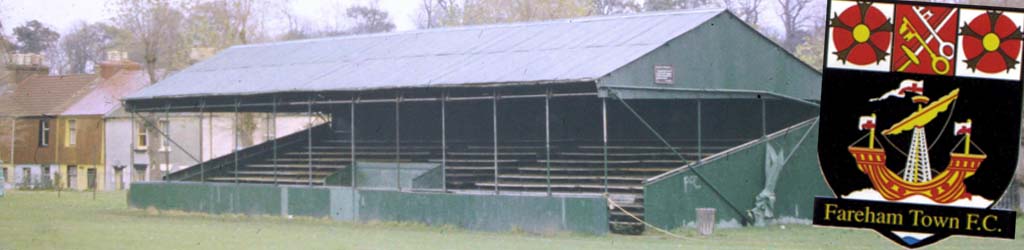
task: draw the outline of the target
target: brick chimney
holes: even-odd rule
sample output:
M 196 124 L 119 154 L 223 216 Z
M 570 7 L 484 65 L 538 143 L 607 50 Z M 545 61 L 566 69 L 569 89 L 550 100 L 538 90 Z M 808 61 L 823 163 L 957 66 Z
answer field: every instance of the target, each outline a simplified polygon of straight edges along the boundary
M 106 60 L 98 63 L 95 72 L 105 79 L 109 79 L 118 72 L 122 70 L 140 70 L 142 65 L 129 60 L 127 52 L 112 50 L 107 52 L 107 56 Z
M 14 54 L 9 54 L 7 60 L 7 69 L 12 73 L 14 82 L 17 83 L 21 82 L 25 79 L 33 75 L 48 75 L 49 71 L 49 67 L 45 65 L 42 55 L 29 53 L 29 54 L 16 53 Z

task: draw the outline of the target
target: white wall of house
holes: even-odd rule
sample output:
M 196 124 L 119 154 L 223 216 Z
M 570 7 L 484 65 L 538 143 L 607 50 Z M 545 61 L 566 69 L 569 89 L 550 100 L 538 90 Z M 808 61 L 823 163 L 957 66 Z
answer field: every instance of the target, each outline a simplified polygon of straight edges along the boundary
M 124 188 L 129 188 L 134 176 L 143 181 L 158 181 L 163 174 L 176 172 L 199 163 L 196 159 L 205 161 L 232 153 L 235 145 L 234 141 L 235 115 L 231 113 L 206 113 L 201 117 L 195 113 L 178 113 L 169 115 L 169 129 L 162 129 L 177 145 L 170 143 L 169 151 L 160 151 L 153 153 L 134 147 L 138 128 L 142 123 L 140 119 L 133 130 L 130 117 L 108 116 L 105 121 L 106 125 L 106 176 L 107 182 L 106 190 L 113 190 L 117 186 L 115 167 L 124 167 L 120 177 Z M 291 114 L 279 114 L 276 120 L 271 123 L 277 126 L 276 137 L 282 137 L 292 133 L 304 130 L 308 127 L 309 120 L 307 116 Z M 272 125 L 268 125 L 268 116 L 261 114 L 256 115 L 255 128 L 252 134 L 253 145 L 259 144 L 273 138 Z M 161 143 L 162 138 L 148 138 L 149 143 Z M 318 124 L 324 122 L 319 119 L 313 123 Z M 137 168 L 133 166 L 145 166 L 145 168 Z M 168 120 L 162 116 L 159 120 Z
M 19 164 L 14 166 L 14 171 L 7 174 L 10 176 L 5 176 L 14 187 L 35 189 L 36 188 L 48 188 L 52 187 L 54 175 L 56 174 L 58 169 L 55 165 L 21 164 Z

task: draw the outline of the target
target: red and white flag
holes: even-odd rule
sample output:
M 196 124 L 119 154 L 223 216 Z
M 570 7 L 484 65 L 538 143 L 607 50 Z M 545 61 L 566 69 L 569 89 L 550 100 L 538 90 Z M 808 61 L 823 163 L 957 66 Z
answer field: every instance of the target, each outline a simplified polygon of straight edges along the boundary
M 971 133 L 972 125 L 971 121 L 966 121 L 968 122 L 959 123 L 961 122 L 955 122 L 954 125 L 954 131 L 955 135 L 960 135 L 969 134 Z
M 899 88 L 889 91 L 877 98 L 873 98 L 868 101 L 874 102 L 884 100 L 890 97 L 904 98 L 906 93 L 915 93 L 923 96 L 924 86 L 924 80 L 914 80 L 908 79 L 901 82 Z
M 862 131 L 864 130 L 868 130 L 876 128 L 875 117 L 871 116 L 861 116 L 860 119 L 858 128 Z

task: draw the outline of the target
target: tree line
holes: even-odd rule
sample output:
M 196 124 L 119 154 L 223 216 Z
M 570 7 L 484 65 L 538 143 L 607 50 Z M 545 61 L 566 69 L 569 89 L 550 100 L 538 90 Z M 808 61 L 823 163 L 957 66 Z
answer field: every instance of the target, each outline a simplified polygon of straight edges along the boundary
M 37 20 L 30 20 L 13 28 L 11 34 L 0 33 L 0 49 L 6 52 L 45 54 L 53 74 L 91 73 L 94 65 L 103 60 L 106 51 L 113 49 L 127 51 L 131 60 L 141 63 L 150 75 L 150 82 L 156 82 L 167 74 L 194 64 L 197 53 L 218 51 L 235 45 L 393 31 L 396 27 L 391 14 L 374 0 L 352 2 L 338 1 L 321 3 L 325 16 L 314 20 L 296 14 L 291 8 L 291 0 L 110 0 L 106 3 L 114 17 L 109 20 L 91 23 L 80 21 L 62 34 L 50 26 Z M 417 6 L 413 19 L 417 28 L 422 29 L 500 23 L 537 21 L 599 15 L 618 15 L 657 11 L 709 8 L 724 8 L 814 68 L 821 68 L 825 37 L 825 1 L 815 0 L 513 0 L 407 0 Z M 1001 6 L 1024 7 L 1024 1 L 996 0 L 932 0 L 932 2 L 946 2 Z M 0 19 L 0 27 L 7 23 Z

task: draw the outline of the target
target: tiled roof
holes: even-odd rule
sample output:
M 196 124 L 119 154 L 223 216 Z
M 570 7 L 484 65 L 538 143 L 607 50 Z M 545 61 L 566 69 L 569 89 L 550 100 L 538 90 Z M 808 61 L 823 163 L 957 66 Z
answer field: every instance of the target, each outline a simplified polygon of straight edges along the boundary
M 78 75 L 48 76 L 35 75 L 27 78 L 21 82 L 8 85 L 7 91 L 0 96 L 0 115 L 11 116 L 48 116 L 59 115 L 71 104 L 92 88 L 98 77 L 94 75 L 82 74 Z
M 101 79 L 92 87 L 79 99 L 68 107 L 61 115 L 104 115 L 112 111 L 121 107 L 120 100 L 126 96 L 135 92 L 148 85 L 148 78 L 144 71 L 140 70 L 120 70 L 109 79 Z

